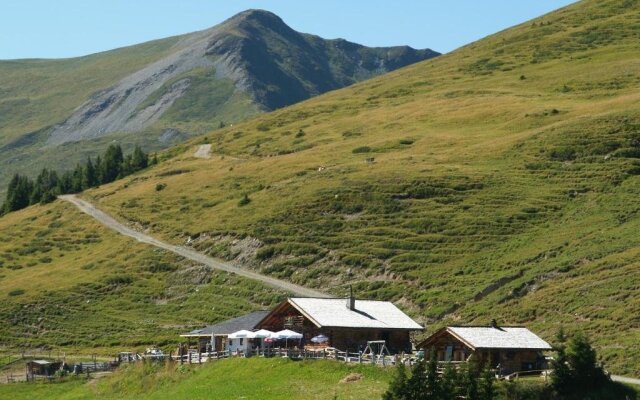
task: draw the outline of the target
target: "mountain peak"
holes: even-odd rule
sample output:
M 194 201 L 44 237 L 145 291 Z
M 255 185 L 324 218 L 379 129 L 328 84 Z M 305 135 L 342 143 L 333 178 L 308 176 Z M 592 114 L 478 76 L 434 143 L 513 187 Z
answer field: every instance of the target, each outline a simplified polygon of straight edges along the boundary
M 227 22 L 234 23 L 238 25 L 245 23 L 249 23 L 253 24 L 258 23 L 267 26 L 282 25 L 286 25 L 284 21 L 280 17 L 273 13 L 269 11 L 261 9 L 248 9 L 237 14 L 227 20 Z

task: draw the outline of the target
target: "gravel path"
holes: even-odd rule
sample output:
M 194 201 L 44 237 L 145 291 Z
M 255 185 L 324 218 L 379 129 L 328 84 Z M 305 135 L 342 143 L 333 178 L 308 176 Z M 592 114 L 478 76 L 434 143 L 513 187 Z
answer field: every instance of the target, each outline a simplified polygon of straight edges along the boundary
M 202 158 L 206 159 L 211 158 L 210 153 L 212 145 L 210 144 L 205 144 L 198 146 L 194 155 L 197 158 Z
M 231 273 L 251 279 L 257 280 L 273 287 L 287 291 L 298 296 L 309 297 L 320 297 L 325 298 L 332 297 L 324 293 L 306 288 L 295 284 L 270 277 L 252 271 L 237 267 L 197 252 L 191 249 L 166 243 L 150 236 L 134 230 L 122 224 L 104 212 L 98 209 L 92 204 L 73 195 L 66 195 L 58 197 L 73 204 L 81 211 L 97 220 L 107 227 L 123 235 L 131 237 L 141 242 L 170 251 L 193 261 L 209 266 L 213 268 Z

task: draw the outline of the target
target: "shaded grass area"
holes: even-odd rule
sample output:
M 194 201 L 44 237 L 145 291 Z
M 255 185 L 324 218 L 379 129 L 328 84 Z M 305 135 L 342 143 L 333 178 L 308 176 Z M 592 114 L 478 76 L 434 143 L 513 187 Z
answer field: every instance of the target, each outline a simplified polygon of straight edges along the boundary
M 386 389 L 392 370 L 369 366 L 351 366 L 331 361 L 296 362 L 288 360 L 255 358 L 226 360 L 197 367 L 166 365 L 139 364 L 122 368 L 113 375 L 93 383 L 75 382 L 56 384 L 16 384 L 0 386 L 0 397 L 8 395 L 17 400 L 37 396 L 50 399 L 121 399 L 125 398 L 148 399 L 174 399 L 179 398 L 202 399 L 235 399 L 239 398 L 282 399 L 302 398 L 307 399 L 367 399 L 378 398 Z M 346 376 L 353 373 L 362 374 L 362 378 L 354 382 L 340 383 Z

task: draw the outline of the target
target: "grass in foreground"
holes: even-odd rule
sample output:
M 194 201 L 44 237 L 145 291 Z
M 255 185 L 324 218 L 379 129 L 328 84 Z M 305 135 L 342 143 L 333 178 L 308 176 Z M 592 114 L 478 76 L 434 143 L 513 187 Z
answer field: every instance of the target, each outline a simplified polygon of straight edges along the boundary
M 279 359 L 255 359 L 231 359 L 199 366 L 181 366 L 173 364 L 140 364 L 122 368 L 113 375 L 94 382 L 73 381 L 59 384 L 24 384 L 0 385 L 0 398 L 24 399 L 41 398 L 65 400 L 80 399 L 193 399 L 259 399 L 264 400 L 287 399 L 338 399 L 369 400 L 379 398 L 386 388 L 393 370 L 369 366 L 349 365 L 332 361 L 297 362 Z M 361 374 L 362 378 L 353 382 L 341 383 L 348 374 Z

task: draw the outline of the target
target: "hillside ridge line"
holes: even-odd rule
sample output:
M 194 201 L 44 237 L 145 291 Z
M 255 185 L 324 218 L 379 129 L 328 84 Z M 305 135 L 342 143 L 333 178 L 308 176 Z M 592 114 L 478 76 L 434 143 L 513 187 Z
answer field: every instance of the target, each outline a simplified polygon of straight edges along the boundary
M 148 244 L 174 253 L 196 262 L 206 265 L 212 268 L 262 282 L 275 288 L 281 289 L 296 295 L 306 297 L 311 297 L 330 298 L 328 294 L 274 278 L 252 271 L 237 267 L 187 248 L 167 243 L 146 234 L 139 232 L 124 225 L 103 211 L 97 208 L 93 204 L 74 195 L 62 195 L 57 197 L 74 205 L 82 212 L 93 218 L 108 228 L 113 230 L 121 234 L 135 239 L 140 242 Z

